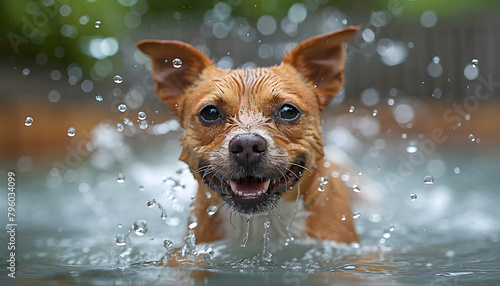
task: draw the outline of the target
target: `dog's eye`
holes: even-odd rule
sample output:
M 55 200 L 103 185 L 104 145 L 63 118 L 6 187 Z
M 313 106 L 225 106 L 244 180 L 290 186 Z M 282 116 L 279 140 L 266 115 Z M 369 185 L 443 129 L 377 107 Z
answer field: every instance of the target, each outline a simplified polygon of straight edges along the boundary
M 301 112 L 298 109 L 298 108 L 291 104 L 286 104 L 282 106 L 279 112 L 279 116 L 280 118 L 285 120 L 286 121 L 293 121 L 297 120 L 300 116 Z
M 211 123 L 220 119 L 220 114 L 217 108 L 213 105 L 207 105 L 200 110 L 199 115 L 203 121 L 208 122 L 206 123 Z

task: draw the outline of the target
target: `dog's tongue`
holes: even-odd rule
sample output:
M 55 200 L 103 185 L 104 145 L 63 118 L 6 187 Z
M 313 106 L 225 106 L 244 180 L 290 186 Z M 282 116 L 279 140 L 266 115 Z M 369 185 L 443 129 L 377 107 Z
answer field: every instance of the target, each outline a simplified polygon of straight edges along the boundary
M 231 187 L 233 191 L 234 192 L 238 193 L 239 192 L 247 194 L 254 194 L 260 192 L 265 193 L 269 185 L 270 180 L 263 180 L 257 179 L 253 177 L 246 177 L 236 181 L 230 181 Z
M 261 180 L 257 180 L 253 178 L 249 177 L 243 179 L 242 180 L 236 181 L 236 190 L 239 191 L 247 193 L 252 193 L 260 191 L 264 191 L 264 182 Z

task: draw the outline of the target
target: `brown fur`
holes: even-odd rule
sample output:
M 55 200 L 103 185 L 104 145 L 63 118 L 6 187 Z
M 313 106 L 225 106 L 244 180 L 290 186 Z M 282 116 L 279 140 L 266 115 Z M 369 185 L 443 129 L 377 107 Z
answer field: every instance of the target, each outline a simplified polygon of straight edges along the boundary
M 352 220 L 348 195 L 341 179 L 332 177 L 332 172 L 337 167 L 325 167 L 321 130 L 321 112 L 330 102 L 342 86 L 344 79 L 345 42 L 359 29 L 351 26 L 342 30 L 312 38 L 301 43 L 285 56 L 281 65 L 267 68 L 224 70 L 218 69 L 211 60 L 193 47 L 182 42 L 145 40 L 138 43 L 138 48 L 151 57 L 153 74 L 156 82 L 156 93 L 177 115 L 184 130 L 180 159 L 188 164 L 199 184 L 194 211 L 198 218 L 198 225 L 195 229 L 197 242 L 218 240 L 227 237 L 221 225 L 228 214 L 220 211 L 210 217 L 206 210 L 211 205 L 221 206 L 223 201 L 220 195 L 210 189 L 203 180 L 204 172 L 198 172 L 202 159 L 217 167 L 213 170 L 229 177 L 231 170 L 228 142 L 231 138 L 240 134 L 257 133 L 267 136 L 269 160 L 265 162 L 270 170 L 283 168 L 293 162 L 291 158 L 300 155 L 307 158 L 303 176 L 299 183 L 282 195 L 282 200 L 295 200 L 299 188 L 303 199 L 312 195 L 316 198 L 306 207 L 310 214 L 306 221 L 307 236 L 320 240 L 326 239 L 349 243 L 358 240 Z M 285 103 L 293 103 L 303 114 L 294 124 L 283 124 L 273 121 L 273 114 Z M 217 125 L 206 125 L 199 119 L 199 112 L 206 104 L 214 104 L 224 112 L 224 121 Z M 324 176 L 330 177 L 324 193 L 316 194 L 320 178 Z M 174 68 L 171 63 L 174 58 L 182 59 L 182 67 Z

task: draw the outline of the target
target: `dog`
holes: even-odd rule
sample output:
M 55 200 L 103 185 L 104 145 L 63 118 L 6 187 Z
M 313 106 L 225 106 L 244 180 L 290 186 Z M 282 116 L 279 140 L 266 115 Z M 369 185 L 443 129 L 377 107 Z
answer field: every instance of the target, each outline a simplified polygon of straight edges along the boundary
M 300 43 L 284 56 L 280 65 L 262 68 L 224 70 L 217 68 L 211 59 L 191 45 L 178 41 L 142 40 L 135 45 L 151 59 L 152 72 L 157 96 L 174 112 L 184 130 L 180 159 L 188 164 L 199 185 L 193 208 L 198 223 L 194 230 L 197 242 L 207 242 L 234 237 L 243 237 L 245 228 L 241 228 L 242 232 L 236 232 L 230 221 L 231 213 L 241 214 L 243 218 L 267 215 L 282 223 L 271 223 L 280 237 L 292 233 L 295 237 L 351 243 L 359 241 L 353 222 L 348 191 L 338 175 L 339 167 L 326 159 L 323 149 L 321 119 L 321 114 L 341 88 L 344 81 L 345 55 L 345 44 L 357 31 L 359 27 L 347 27 L 337 31 L 313 37 Z M 218 211 L 210 215 L 207 209 L 227 205 L 231 212 Z M 284 227 L 295 218 L 293 230 Z M 293 213 L 287 217 L 284 212 Z

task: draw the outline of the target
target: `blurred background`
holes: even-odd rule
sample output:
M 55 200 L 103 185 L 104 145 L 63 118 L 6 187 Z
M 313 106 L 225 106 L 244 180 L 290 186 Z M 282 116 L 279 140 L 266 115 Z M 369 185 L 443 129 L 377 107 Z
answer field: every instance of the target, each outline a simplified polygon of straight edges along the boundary
M 148 58 L 135 48 L 134 43 L 146 38 L 184 41 L 195 46 L 213 59 L 220 68 L 247 68 L 279 64 L 283 55 L 298 43 L 310 37 L 352 25 L 361 29 L 347 45 L 346 85 L 324 113 L 324 139 L 327 151 L 341 150 L 353 168 L 341 176 L 348 187 L 360 187 L 370 206 L 356 207 L 358 230 L 365 246 L 376 246 L 380 250 L 395 248 L 401 265 L 390 264 L 400 273 L 417 273 L 421 278 L 440 279 L 439 273 L 473 273 L 477 269 L 496 274 L 492 279 L 499 279 L 498 181 L 500 152 L 500 108 L 498 97 L 500 86 L 500 2 L 495 0 L 460 1 L 408 0 L 252 0 L 201 1 L 121 0 L 22 0 L 0 2 L 0 173 L 3 183 L 9 170 L 16 171 L 20 240 L 19 255 L 28 277 L 52 276 L 51 265 L 98 265 L 107 267 L 121 261 L 117 253 L 129 252 L 129 246 L 119 242 L 134 221 L 146 219 L 150 230 L 142 241 L 154 250 L 135 249 L 133 262 L 157 259 L 165 236 L 177 243 L 183 241 L 185 219 L 194 184 L 178 161 L 182 131 L 172 114 L 156 97 Z M 135 278 L 142 282 L 144 270 L 139 269 Z M 413 277 L 402 274 L 401 279 L 414 283 Z M 485 276 L 478 274 L 476 283 L 481 285 Z M 175 187 L 192 191 L 172 193 Z M 0 241 L 6 244 L 7 234 L 2 232 Z M 231 251 L 224 259 L 231 260 L 236 251 Z M 7 184 L 1 184 L 0 191 L 5 195 Z M 319 257 L 319 265 L 331 258 Z M 290 252 L 300 258 L 302 253 Z

